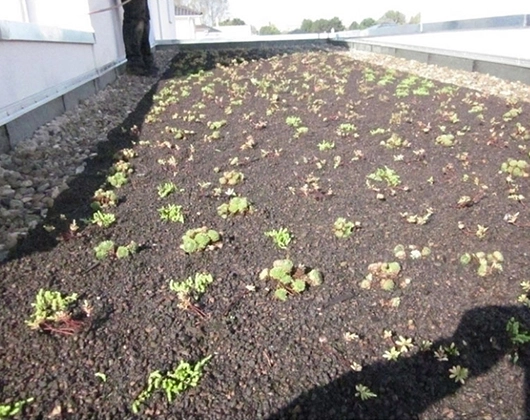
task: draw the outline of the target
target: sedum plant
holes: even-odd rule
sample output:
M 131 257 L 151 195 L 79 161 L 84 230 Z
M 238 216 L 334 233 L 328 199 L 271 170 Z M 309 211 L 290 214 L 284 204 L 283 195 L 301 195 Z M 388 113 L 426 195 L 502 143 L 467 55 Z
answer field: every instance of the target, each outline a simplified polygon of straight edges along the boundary
M 233 216 L 239 214 L 243 214 L 251 211 L 251 207 L 249 202 L 247 198 L 243 197 L 232 197 L 228 203 L 224 203 L 220 205 L 217 209 L 217 214 L 223 218 L 227 218 L 229 216 Z
M 529 177 L 530 166 L 525 160 L 508 159 L 507 161 L 502 163 L 501 167 L 501 171 L 510 175 L 514 177 Z
M 382 182 L 386 182 L 389 187 L 395 187 L 401 184 L 400 178 L 395 171 L 386 166 L 383 168 L 378 168 L 375 172 L 371 173 L 367 176 L 369 179 Z
M 181 361 L 177 367 L 172 372 L 168 372 L 164 374 L 157 370 L 150 373 L 147 385 L 134 401 L 131 408 L 134 414 L 138 414 L 142 405 L 151 397 L 153 393 L 160 390 L 164 392 L 168 403 L 172 402 L 175 396 L 184 392 L 191 388 L 196 387 L 202 377 L 204 367 L 213 356 L 210 355 L 194 364 L 190 364 L 189 362 Z
M 203 227 L 199 228 L 193 229 L 188 230 L 182 238 L 182 243 L 179 248 L 183 249 L 186 253 L 193 253 L 205 250 L 208 247 L 218 245 L 216 246 L 220 246 L 221 239 L 220 234 L 216 231 L 212 229 L 208 229 L 207 227 Z
M 26 398 L 28 399 L 18 401 L 8 404 L 0 404 L 0 419 L 4 419 L 8 417 L 12 417 L 20 414 L 24 406 L 29 403 L 33 402 L 34 398 Z
M 336 237 L 341 238 L 348 238 L 353 232 L 354 228 L 360 228 L 360 222 L 354 222 L 348 221 L 344 218 L 338 217 L 334 223 L 333 227 L 333 231 Z
M 335 147 L 335 143 L 326 140 L 322 140 L 318 145 L 318 149 L 321 151 L 325 151 L 333 149 Z
M 484 277 L 493 274 L 494 271 L 503 271 L 502 263 L 504 262 L 504 258 L 501 252 L 497 251 L 493 251 L 495 252 L 487 254 L 483 252 L 469 253 L 465 253 L 461 255 L 460 260 L 461 264 L 466 265 L 472 262 L 478 263 L 477 274 L 482 277 Z
M 184 216 L 182 211 L 182 207 L 174 204 L 168 204 L 158 209 L 161 220 L 166 221 L 177 222 L 184 223 Z
M 456 365 L 449 369 L 449 378 L 454 380 L 457 384 L 458 383 L 464 384 L 466 379 L 468 378 L 469 373 L 469 369 L 463 367 L 459 365 Z
M 356 130 L 357 132 L 357 128 L 354 124 L 348 123 L 344 123 L 340 124 L 336 131 L 337 135 L 344 137 L 351 135 L 354 135 L 354 137 L 357 137 Z
M 120 172 L 124 174 L 131 174 L 133 171 L 132 164 L 124 160 L 120 160 L 115 163 L 114 164 L 112 170 L 116 173 Z
M 390 149 L 401 148 L 407 148 L 411 145 L 409 141 L 402 138 L 397 134 L 396 133 L 392 133 L 391 137 L 389 138 L 385 141 L 384 140 L 380 142 L 380 145 Z
M 69 295 L 62 295 L 60 292 L 40 289 L 36 296 L 35 302 L 30 305 L 35 309 L 30 318 L 24 322 L 32 329 L 42 329 L 48 331 L 53 331 L 68 334 L 73 334 L 81 326 L 81 322 L 73 320 L 70 310 L 71 305 L 77 303 L 78 295 L 76 292 Z M 53 326 L 58 324 L 58 327 Z
M 97 211 L 103 209 L 110 207 L 116 207 L 118 199 L 114 191 L 110 190 L 98 189 L 94 194 L 92 200 L 93 200 L 91 205 L 92 209 Z
M 228 185 L 233 186 L 238 184 L 244 180 L 244 177 L 243 173 L 236 171 L 228 171 L 223 173 L 223 176 L 219 178 L 219 183 L 222 185 Z
M 176 293 L 180 301 L 179 306 L 183 309 L 187 309 L 193 305 L 191 301 L 198 301 L 205 292 L 207 287 L 214 281 L 213 276 L 208 273 L 205 272 L 201 273 L 196 273 L 194 277 L 189 276 L 186 280 L 178 282 L 170 279 L 169 288 Z
M 511 317 L 506 326 L 506 330 L 513 348 L 511 352 L 511 359 L 513 363 L 517 363 L 519 356 L 519 347 L 530 342 L 530 332 L 521 327 L 520 322 L 513 317 Z
M 443 134 L 439 136 L 435 139 L 436 144 L 443 146 L 448 147 L 452 147 L 455 143 L 455 139 L 454 135 L 450 134 Z
M 138 251 L 139 246 L 136 242 L 132 241 L 126 246 L 118 246 L 111 240 L 106 240 L 99 243 L 94 249 L 95 254 L 96 258 L 100 260 L 104 259 L 108 257 L 115 257 L 119 259 L 126 258 L 134 254 Z
M 116 219 L 115 215 L 112 213 L 105 213 L 99 210 L 95 212 L 90 220 L 90 222 L 104 228 L 108 228 L 109 227 L 114 223 L 115 223 Z
M 176 185 L 172 182 L 165 182 L 157 186 L 157 190 L 159 198 L 164 198 L 173 193 L 176 191 Z
M 378 397 L 376 396 L 378 395 L 373 392 L 366 386 L 362 384 L 357 384 L 355 387 L 356 393 L 355 391 L 355 396 L 363 401 L 371 399 Z
M 120 188 L 128 182 L 128 179 L 126 174 L 122 172 L 116 172 L 116 173 L 107 177 L 107 182 L 111 185 L 116 188 Z
M 401 265 L 397 262 L 376 262 L 378 263 L 373 263 L 368 266 L 368 270 L 369 274 L 361 282 L 360 286 L 364 289 L 370 289 L 374 280 L 377 279 L 382 290 L 388 291 L 392 291 L 396 286 L 395 280 L 401 272 Z
M 279 229 L 275 229 L 265 232 L 265 235 L 271 238 L 277 247 L 281 249 L 286 249 L 292 239 L 291 233 L 285 228 L 281 228 Z
M 318 286 L 322 284 L 322 275 L 319 270 L 314 269 L 310 270 L 301 265 L 295 268 L 293 262 L 289 259 L 284 259 L 280 260 L 274 260 L 272 269 L 266 269 L 262 270 L 259 276 L 261 280 L 272 279 L 278 284 L 274 294 L 276 298 L 283 301 L 287 300 L 288 296 L 304 292 L 308 286 Z

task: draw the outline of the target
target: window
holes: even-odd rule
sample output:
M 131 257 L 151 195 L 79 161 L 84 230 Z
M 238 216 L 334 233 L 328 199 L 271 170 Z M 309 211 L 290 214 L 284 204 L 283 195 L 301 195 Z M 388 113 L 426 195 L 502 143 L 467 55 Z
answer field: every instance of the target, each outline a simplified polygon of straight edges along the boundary
M 2 6 L 0 9 L 0 20 L 14 21 L 19 22 L 28 22 L 25 0 L 2 0 Z
M 94 43 L 93 29 L 89 13 L 89 0 L 0 0 L 3 4 L 0 8 L 0 40 L 15 40 L 83 43 Z M 107 2 L 110 0 L 100 0 L 100 2 Z
M 0 20 L 12 21 L 26 23 L 30 23 L 44 26 L 81 31 L 92 31 L 91 21 L 90 21 L 88 0 L 1 0 L 2 6 L 0 9 Z

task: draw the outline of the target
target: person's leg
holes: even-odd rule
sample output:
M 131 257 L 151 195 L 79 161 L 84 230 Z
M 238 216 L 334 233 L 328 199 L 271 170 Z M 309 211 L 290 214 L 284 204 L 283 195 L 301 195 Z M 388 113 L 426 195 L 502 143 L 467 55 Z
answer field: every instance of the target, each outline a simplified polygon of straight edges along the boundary
M 157 70 L 153 54 L 151 48 L 149 40 L 149 34 L 150 26 L 149 21 L 145 21 L 143 31 L 141 39 L 141 50 L 143 61 L 145 68 L 151 71 L 155 71 Z
M 123 28 L 123 36 L 125 47 L 127 62 L 127 69 L 133 72 L 137 70 L 139 71 L 144 69 L 144 64 L 141 51 L 141 36 L 144 24 L 143 21 L 124 21 Z
M 142 39 L 145 27 L 144 17 L 146 12 L 146 4 L 145 0 L 132 0 L 132 1 L 124 5 L 123 34 L 123 38 L 125 47 L 127 62 L 127 70 L 134 74 L 142 74 L 146 72 L 142 51 Z

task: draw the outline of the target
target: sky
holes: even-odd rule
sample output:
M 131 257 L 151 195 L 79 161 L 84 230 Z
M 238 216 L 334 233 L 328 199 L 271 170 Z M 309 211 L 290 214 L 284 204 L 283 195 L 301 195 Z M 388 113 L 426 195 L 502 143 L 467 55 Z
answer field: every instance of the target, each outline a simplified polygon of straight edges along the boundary
M 407 19 L 421 12 L 424 22 L 429 22 L 515 14 L 530 13 L 530 2 L 526 0 L 519 0 L 478 2 L 461 0 L 446 0 L 442 2 L 425 0 L 364 0 L 355 2 L 351 0 L 268 0 L 264 1 L 254 0 L 228 0 L 230 17 L 243 19 L 246 23 L 259 28 L 272 23 L 283 31 L 292 30 L 300 27 L 303 19 L 330 19 L 336 16 L 340 18 L 343 24 L 347 27 L 354 21 L 360 22 L 366 18 L 380 19 L 387 10 L 396 10 L 406 15 Z

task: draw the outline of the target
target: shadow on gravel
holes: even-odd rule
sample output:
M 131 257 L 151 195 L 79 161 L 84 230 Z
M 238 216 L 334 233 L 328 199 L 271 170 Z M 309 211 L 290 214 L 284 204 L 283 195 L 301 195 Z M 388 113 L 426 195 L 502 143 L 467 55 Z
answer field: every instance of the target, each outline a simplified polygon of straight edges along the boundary
M 364 367 L 361 372 L 350 372 L 324 386 L 316 387 L 300 395 L 290 403 L 271 416 L 267 420 L 291 419 L 308 420 L 385 419 L 417 419 L 431 405 L 465 387 L 450 380 L 448 371 L 452 366 L 460 365 L 469 369 L 468 381 L 486 373 L 515 348 L 506 331 L 507 322 L 513 317 L 519 322 L 528 324 L 530 313 L 527 308 L 520 306 L 488 306 L 473 309 L 466 312 L 453 336 L 437 340 L 433 345 L 433 349 L 455 343 L 460 352 L 458 357 L 449 357 L 449 361 L 440 362 L 434 357 L 432 352 L 421 352 L 411 357 L 405 357 L 394 361 L 377 363 Z M 521 347 L 517 365 L 525 369 L 525 393 L 526 397 L 525 418 L 530 418 L 530 354 Z M 378 398 L 362 401 L 355 396 L 357 384 L 363 384 L 376 394 Z M 514 387 L 518 384 L 504 384 L 508 387 Z

